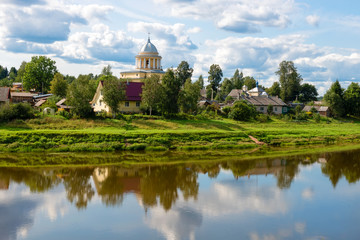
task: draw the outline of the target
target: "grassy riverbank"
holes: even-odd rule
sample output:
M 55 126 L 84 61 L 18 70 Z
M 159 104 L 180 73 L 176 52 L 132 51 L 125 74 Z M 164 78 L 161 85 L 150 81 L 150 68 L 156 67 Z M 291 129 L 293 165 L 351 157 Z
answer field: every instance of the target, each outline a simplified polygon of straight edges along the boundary
M 294 146 L 320 144 L 347 143 L 360 142 L 360 123 L 342 122 L 333 120 L 330 124 L 324 121 L 317 123 L 312 121 L 304 122 L 291 122 L 274 118 L 266 123 L 255 122 L 239 122 L 227 119 L 185 120 L 149 119 L 129 117 L 121 120 L 108 119 L 104 120 L 66 120 L 59 117 L 49 117 L 45 118 L 11 122 L 0 126 L 0 152 L 98 152 L 111 151 L 134 150 L 160 151 L 173 150 L 181 151 L 190 150 L 248 149 L 258 147 L 249 137 L 249 134 L 271 146 Z

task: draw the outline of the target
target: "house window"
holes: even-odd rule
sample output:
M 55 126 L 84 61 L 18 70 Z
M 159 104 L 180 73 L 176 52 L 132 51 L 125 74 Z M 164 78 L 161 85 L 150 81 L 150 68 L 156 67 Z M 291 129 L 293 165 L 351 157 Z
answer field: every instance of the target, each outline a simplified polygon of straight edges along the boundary
M 103 105 L 102 104 L 102 100 L 99 101 L 99 106 Z
M 276 113 L 278 111 L 277 108 L 277 107 L 274 108 L 275 110 Z
M 138 74 L 135 75 L 138 76 Z
M 136 107 L 140 107 L 140 102 L 136 102 Z
M 129 102 L 125 102 L 125 107 L 129 107 Z
M 102 96 L 103 95 L 103 91 L 101 89 L 100 95 Z
M 263 111 L 264 109 L 264 107 L 260 107 L 260 111 Z

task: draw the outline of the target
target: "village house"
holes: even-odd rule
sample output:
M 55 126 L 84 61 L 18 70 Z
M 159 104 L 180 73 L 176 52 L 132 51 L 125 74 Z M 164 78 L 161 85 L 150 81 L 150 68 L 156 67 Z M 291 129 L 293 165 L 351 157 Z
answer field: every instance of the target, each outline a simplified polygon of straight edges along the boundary
M 273 109 L 273 113 L 276 114 L 283 114 L 288 112 L 288 108 L 287 106 L 280 98 L 272 96 L 268 96 L 268 95 L 265 91 L 265 90 L 258 86 L 258 83 L 256 83 L 256 87 L 252 89 L 248 90 L 246 86 L 244 86 L 242 90 L 238 89 L 234 89 L 227 95 L 230 96 L 235 100 L 243 100 L 250 104 L 255 106 L 257 111 L 263 113 L 267 113 L 268 106 L 272 105 Z M 232 103 L 230 104 L 224 105 L 223 107 L 227 106 L 231 106 L 234 104 Z
M 10 88 L 8 87 L 0 87 L 0 104 L 7 103 L 10 101 L 11 97 Z
M 314 109 L 315 109 L 317 113 L 318 113 L 322 116 L 329 117 L 331 116 L 331 112 L 329 107 L 325 106 L 310 106 L 309 105 L 305 106 L 302 110 L 304 112 L 311 112 L 313 108 Z
M 120 74 L 120 79 L 126 79 L 126 97 L 124 101 L 120 102 L 119 107 L 119 112 L 130 113 L 140 113 L 141 98 L 142 88 L 144 80 L 154 74 L 161 76 L 166 73 L 162 70 L 161 61 L 162 58 L 159 54 L 155 45 L 151 43 L 150 39 L 149 37 L 147 42 L 141 49 L 138 55 L 135 56 L 135 70 L 122 72 Z M 105 103 L 103 99 L 103 82 L 99 82 L 95 95 L 90 103 L 92 107 L 96 113 L 103 111 L 110 112 L 109 107 Z
M 125 96 L 125 100 L 120 102 L 119 105 L 119 111 L 122 112 L 128 112 L 136 113 L 140 112 L 140 108 L 142 88 L 143 83 L 141 82 L 130 82 L 130 81 L 126 83 Z M 104 85 L 103 81 L 100 81 L 95 94 L 92 101 L 90 102 L 93 108 L 94 112 L 98 113 L 99 112 L 103 111 L 108 112 L 110 112 L 110 108 L 105 103 L 103 97 L 103 85 Z
M 270 96 L 242 96 L 242 99 L 250 104 L 255 106 L 257 111 L 263 113 L 267 113 L 267 110 L 270 105 L 273 107 L 273 113 L 276 114 L 283 114 L 288 112 L 288 108 L 286 104 L 278 97 Z
M 11 92 L 11 102 L 14 103 L 27 102 L 31 104 L 35 103 L 34 102 L 34 98 L 33 97 L 37 94 L 33 94 L 28 92 Z

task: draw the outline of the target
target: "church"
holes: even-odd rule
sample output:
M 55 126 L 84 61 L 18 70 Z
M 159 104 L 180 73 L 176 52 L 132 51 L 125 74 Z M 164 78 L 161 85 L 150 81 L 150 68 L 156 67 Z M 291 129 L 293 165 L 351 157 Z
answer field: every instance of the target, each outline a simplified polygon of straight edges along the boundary
M 152 44 L 149 37 L 145 45 L 141 49 L 139 53 L 135 57 L 135 69 L 128 71 L 120 72 L 120 79 L 126 80 L 126 99 L 120 103 L 119 110 L 120 112 L 135 113 L 140 113 L 142 87 L 144 83 L 144 80 L 154 74 L 159 75 L 165 74 L 162 68 L 161 61 L 162 57 L 160 56 L 158 51 L 154 44 Z M 100 81 L 95 94 L 92 101 L 90 102 L 95 112 L 102 112 L 100 111 L 110 112 L 110 108 L 107 106 L 103 100 L 103 91 L 102 91 L 104 82 Z

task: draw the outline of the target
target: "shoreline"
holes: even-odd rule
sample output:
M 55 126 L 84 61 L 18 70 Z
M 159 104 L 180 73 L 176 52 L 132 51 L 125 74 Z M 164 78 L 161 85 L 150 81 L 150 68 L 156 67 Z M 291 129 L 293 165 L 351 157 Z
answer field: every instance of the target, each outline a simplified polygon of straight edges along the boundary
M 57 153 L 53 152 L 21 153 L 3 153 L 0 158 L 0 167 L 15 167 L 24 168 L 28 167 L 32 168 L 43 167 L 77 167 L 100 166 L 109 166 L 126 165 L 130 166 L 141 165 L 164 165 L 202 163 L 207 163 L 227 161 L 247 161 L 263 159 L 275 159 L 281 157 L 292 157 L 303 156 L 305 159 L 314 155 L 345 151 L 360 150 L 360 143 L 356 144 L 328 145 L 319 145 L 315 148 L 312 146 L 284 147 L 271 147 L 261 146 L 257 148 L 257 151 L 231 149 L 225 152 L 217 150 L 197 151 L 177 151 L 171 150 L 160 152 L 134 151 L 126 151 L 110 153 L 111 152 L 100 152 L 92 153 L 88 152 L 76 153 L 69 152 Z

